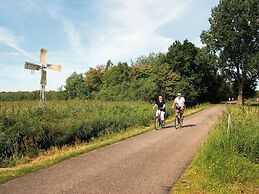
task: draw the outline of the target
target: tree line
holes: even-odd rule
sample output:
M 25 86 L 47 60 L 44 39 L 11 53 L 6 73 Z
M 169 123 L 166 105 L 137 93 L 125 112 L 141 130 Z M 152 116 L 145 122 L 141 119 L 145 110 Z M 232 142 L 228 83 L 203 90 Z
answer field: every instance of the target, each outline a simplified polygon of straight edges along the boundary
M 150 54 L 149 56 L 145 56 L 139 57 L 136 61 L 129 64 L 125 62 L 121 62 L 114 64 L 109 60 L 106 65 L 100 65 L 94 68 L 90 68 L 86 73 L 73 73 L 66 81 L 65 89 L 63 92 L 65 99 L 81 98 L 111 100 L 139 100 L 152 101 L 160 95 L 164 96 L 168 100 L 172 100 L 179 91 L 188 99 L 187 102 L 191 105 L 207 101 L 213 102 L 217 102 L 228 97 L 232 92 L 231 84 L 226 84 L 226 81 L 222 75 L 220 75 L 217 69 L 217 57 L 209 52 L 206 48 L 199 48 L 186 39 L 183 43 L 176 41 L 170 46 L 167 53 Z
M 162 95 L 168 100 L 172 100 L 178 92 L 183 93 L 190 106 L 199 103 L 207 101 L 212 102 L 217 102 L 228 99 L 228 97 L 234 97 L 238 99 L 238 103 L 242 104 L 244 98 L 253 97 L 256 93 L 256 87 L 259 77 L 259 35 L 258 31 L 259 27 L 259 3 L 255 0 L 246 0 L 242 1 L 236 0 L 231 1 L 225 0 L 220 0 L 219 4 L 212 9 L 212 13 L 209 19 L 210 27 L 207 31 L 202 32 L 201 37 L 204 47 L 200 49 L 186 39 L 184 42 L 176 41 L 169 47 L 167 53 L 152 53 L 148 56 L 139 57 L 136 61 L 129 64 L 125 62 L 120 62 L 116 64 L 109 60 L 106 64 L 92 67 L 85 73 L 74 73 L 67 78 L 63 91 L 52 94 L 53 99 L 72 99 L 76 98 L 83 99 L 124 100 L 138 100 L 153 101 L 158 95 Z M 7 96 L 0 93 L 0 101 L 2 95 Z
M 35 91 L 27 91 L 9 92 L 0 92 L 0 101 L 13 101 L 30 100 L 39 100 L 40 92 L 39 90 Z M 48 100 L 53 100 L 64 99 L 63 96 L 63 94 L 59 91 L 49 91 L 48 90 L 47 95 Z
M 210 27 L 207 31 L 203 31 L 201 35 L 201 40 L 205 47 L 199 48 L 187 40 L 182 43 L 178 41 L 174 42 L 169 48 L 167 53 L 151 54 L 147 57 L 141 57 L 134 63 L 129 66 L 127 63 L 119 63 L 114 66 L 110 60 L 105 66 L 99 66 L 95 68 L 91 68 L 84 75 L 75 73 L 66 81 L 66 98 L 72 98 L 83 95 L 89 98 L 98 98 L 111 100 L 118 99 L 133 99 L 152 100 L 158 95 L 163 95 L 168 99 L 173 98 L 177 92 L 181 92 L 187 97 L 190 104 L 194 104 L 205 101 L 217 102 L 231 96 L 236 96 L 239 104 L 243 104 L 243 99 L 255 95 L 259 77 L 259 5 L 257 0 L 246 0 L 242 1 L 236 0 L 220 0 L 219 4 L 212 9 L 211 17 L 209 19 Z M 75 79 L 81 79 L 81 88 L 77 84 L 78 90 L 73 85 Z

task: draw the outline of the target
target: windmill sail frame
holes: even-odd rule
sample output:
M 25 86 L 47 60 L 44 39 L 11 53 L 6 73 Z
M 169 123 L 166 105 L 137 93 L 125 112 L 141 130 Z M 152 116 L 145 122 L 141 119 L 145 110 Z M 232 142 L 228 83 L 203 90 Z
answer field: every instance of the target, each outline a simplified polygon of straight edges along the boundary
M 47 50 L 48 49 L 42 48 L 41 47 L 40 54 L 40 64 L 42 64 L 42 65 L 46 64 Z
M 45 106 L 46 102 L 46 88 L 45 88 L 47 84 L 47 71 L 44 69 L 48 69 L 57 71 L 61 71 L 61 67 L 60 65 L 52 64 L 46 64 L 47 50 L 48 49 L 42 48 L 41 47 L 40 54 L 40 65 L 34 63 L 26 62 L 25 63 L 24 68 L 27 69 L 28 69 L 34 72 L 36 69 L 37 71 L 41 70 L 41 76 L 40 83 L 41 87 L 40 94 L 40 106 L 43 107 Z
M 61 65 L 52 64 L 48 64 L 46 65 L 47 69 L 49 69 L 57 71 L 61 71 L 62 68 Z
M 24 67 L 25 69 L 36 70 L 40 70 L 41 68 L 41 66 L 33 63 L 27 62 L 25 62 L 25 66 Z

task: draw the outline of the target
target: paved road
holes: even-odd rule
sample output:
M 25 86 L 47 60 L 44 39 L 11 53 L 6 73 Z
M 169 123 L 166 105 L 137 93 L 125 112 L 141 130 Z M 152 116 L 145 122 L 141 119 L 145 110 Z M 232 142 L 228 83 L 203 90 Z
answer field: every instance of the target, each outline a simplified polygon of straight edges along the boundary
M 142 194 L 149 193 L 167 193 L 171 191 L 172 186 L 190 162 L 195 154 L 199 146 L 207 136 L 210 128 L 225 108 L 225 105 L 216 105 L 214 107 L 204 110 L 185 119 L 185 127 L 177 130 L 171 127 L 164 128 L 158 131 L 152 131 L 107 147 L 97 150 L 63 162 L 53 166 L 11 181 L 7 183 L 0 185 L 0 194 L 32 193 L 30 194 L 43 193 L 65 194 L 80 193 L 98 194 L 101 193 L 126 193 L 133 194 L 138 193 Z

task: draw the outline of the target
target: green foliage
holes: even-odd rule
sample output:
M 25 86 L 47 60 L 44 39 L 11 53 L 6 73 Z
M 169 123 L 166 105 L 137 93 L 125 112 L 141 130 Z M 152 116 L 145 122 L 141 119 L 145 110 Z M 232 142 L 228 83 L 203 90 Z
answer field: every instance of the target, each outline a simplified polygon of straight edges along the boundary
M 88 88 L 91 88 L 90 98 L 96 99 L 113 100 L 137 100 L 154 101 L 159 95 L 163 95 L 166 100 L 173 100 L 176 95 L 180 92 L 184 94 L 187 106 L 192 106 L 196 104 L 209 101 L 212 102 L 217 102 L 230 96 L 231 91 L 231 87 L 226 86 L 223 76 L 219 75 L 217 69 L 217 56 L 212 54 L 205 48 L 200 49 L 186 39 L 182 44 L 178 40 L 171 46 L 166 54 L 161 53 L 157 54 L 151 54 L 148 56 L 143 56 L 139 58 L 130 66 L 126 63 L 119 62 L 116 66 L 109 61 L 108 60 L 106 67 L 102 66 L 102 68 L 98 67 L 96 69 L 92 68 L 86 73 L 86 84 Z
M 221 119 L 216 127 L 212 133 L 206 144 L 203 148 L 201 152 L 197 157 L 197 162 L 200 167 L 201 165 L 205 174 L 218 182 L 222 184 L 237 182 L 243 183 L 247 181 L 255 180 L 259 173 L 258 158 L 259 135 L 258 131 L 259 127 L 258 113 L 258 109 L 253 110 L 249 111 L 240 107 L 234 107 L 229 109 L 228 113 Z M 232 124 L 230 128 L 230 132 L 227 133 L 228 114 L 230 114 L 232 119 Z
M 225 80 L 218 78 L 222 77 L 217 73 L 217 56 L 213 55 L 205 48 L 198 48 L 187 40 L 182 43 L 177 41 L 171 46 L 169 48 L 166 59 L 171 66 L 171 71 L 176 73 L 180 76 L 174 87 L 174 91 L 173 96 L 175 96 L 177 92 L 181 92 L 186 96 L 187 102 L 191 105 L 206 101 L 217 102 L 222 99 L 226 99 L 226 96 L 219 92 Z
M 189 77 L 193 75 L 192 74 L 197 72 L 199 69 L 198 65 L 195 63 L 195 59 L 198 52 L 198 48 L 192 43 L 191 43 L 187 40 L 185 40 L 182 45 L 179 41 L 176 41 L 169 47 L 167 55 L 167 62 L 173 66 L 171 67 L 173 71 L 180 74 L 185 77 Z
M 104 72 L 104 76 L 103 80 L 104 84 L 103 87 L 105 87 L 117 85 L 125 81 L 128 81 L 129 79 L 130 68 L 129 67 L 127 63 L 123 63 L 119 62 L 118 65 L 114 66 L 111 67 Z
M 218 6 L 213 9 L 211 17 L 209 21 L 211 25 L 209 30 L 202 33 L 201 37 L 203 42 L 213 51 L 220 55 L 221 63 L 221 68 L 224 73 L 229 76 L 230 80 L 235 80 L 238 86 L 238 91 L 239 103 L 242 103 L 243 89 L 245 80 L 250 80 L 253 84 L 259 78 L 258 57 L 259 48 L 258 45 L 258 40 L 259 36 L 258 34 L 259 22 L 258 24 L 259 9 L 258 0 L 247 0 L 243 1 L 235 0 L 221 0 Z M 247 87 L 249 87 L 251 82 Z
M 102 66 L 97 66 L 95 70 L 95 68 L 90 68 L 85 74 L 85 80 L 86 86 L 90 92 L 99 91 L 102 85 L 103 81 L 103 77 L 104 67 Z
M 147 126 L 154 117 L 154 113 L 150 104 L 145 102 L 113 102 L 91 101 L 80 101 L 75 100 L 71 101 L 53 101 L 44 109 L 39 108 L 37 102 L 32 102 L 2 103 L 0 111 L 0 166 L 13 166 L 19 158 L 27 156 L 31 157 L 36 155 L 43 150 L 47 150 L 53 146 L 62 147 L 60 146 L 68 145 L 83 141 L 89 141 L 99 136 L 125 130 L 129 127 L 134 126 Z
M 75 72 L 67 78 L 64 92 L 62 89 L 55 94 L 57 99 L 89 99 L 110 100 L 114 101 L 119 100 L 143 100 L 153 102 L 160 94 L 168 101 L 173 100 L 179 92 L 183 94 L 186 100 L 186 105 L 189 106 L 204 102 L 211 102 L 215 103 L 233 96 L 233 85 L 226 82 L 224 75 L 220 74 L 218 70 L 218 57 L 205 48 L 198 48 L 186 39 L 183 43 L 176 41 L 170 46 L 167 53 L 160 53 L 156 54 L 152 53 L 150 55 L 140 57 L 130 65 L 121 62 L 114 64 L 109 60 L 106 65 L 100 65 L 94 68 L 90 68 L 84 75 Z M 50 93 L 47 93 L 47 100 L 52 100 L 49 97 Z M 256 61 L 254 57 L 252 61 Z M 1 93 L 0 96 L 1 101 Z
M 192 191 L 196 193 L 195 191 L 203 191 L 219 193 L 237 193 L 241 191 L 245 193 L 251 193 L 255 192 L 256 186 L 252 186 L 259 177 L 258 151 L 259 143 L 259 119 L 258 115 L 259 111 L 258 107 L 241 107 L 232 105 L 219 120 L 217 124 L 211 133 L 208 139 L 199 151 L 191 165 L 177 184 L 176 191 L 186 191 L 184 192 Z M 191 186 L 181 188 L 182 186 L 182 181 L 187 182 Z M 230 129 L 228 133 L 228 115 L 230 115 L 231 119 Z
M 88 95 L 88 91 L 85 84 L 85 79 L 81 73 L 77 74 L 75 71 L 73 74 L 68 77 L 66 81 L 65 90 L 64 94 L 66 99 L 72 99 L 76 98 L 83 99 L 87 97 Z

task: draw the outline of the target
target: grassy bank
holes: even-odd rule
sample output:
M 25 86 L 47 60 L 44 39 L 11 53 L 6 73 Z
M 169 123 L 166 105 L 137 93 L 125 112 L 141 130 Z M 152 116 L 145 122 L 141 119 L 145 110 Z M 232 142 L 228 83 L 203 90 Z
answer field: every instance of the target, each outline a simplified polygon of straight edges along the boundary
M 173 193 L 259 193 L 259 166 L 258 162 L 259 150 L 259 109 L 258 104 L 251 107 L 232 105 L 219 120 L 209 136 L 208 140 L 201 147 L 191 164 L 177 182 L 174 187 Z
M 130 127 L 126 130 L 118 131 L 116 133 L 108 134 L 104 134 L 90 141 L 91 142 L 77 143 L 72 145 L 68 145 L 61 147 L 51 147 L 48 151 L 40 152 L 36 157 L 32 158 L 27 156 L 20 159 L 17 163 L 15 167 L 9 168 L 4 168 L 0 169 L 0 183 L 3 183 L 14 178 L 22 176 L 28 173 L 33 172 L 46 167 L 50 166 L 67 159 L 97 149 L 123 140 L 146 132 L 154 129 L 153 124 L 150 120 L 148 128 L 143 126 L 139 127 Z M 190 115 L 212 106 L 211 104 L 202 104 L 195 107 L 186 110 L 185 115 L 186 116 Z M 168 116 L 167 123 L 172 122 L 172 116 Z M 153 109 L 150 107 L 149 111 Z

